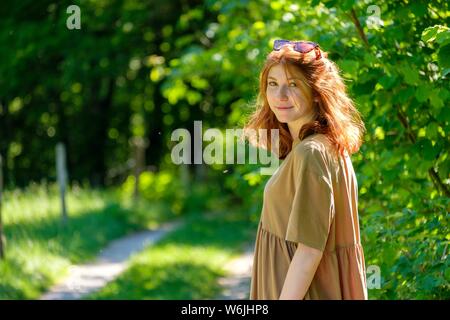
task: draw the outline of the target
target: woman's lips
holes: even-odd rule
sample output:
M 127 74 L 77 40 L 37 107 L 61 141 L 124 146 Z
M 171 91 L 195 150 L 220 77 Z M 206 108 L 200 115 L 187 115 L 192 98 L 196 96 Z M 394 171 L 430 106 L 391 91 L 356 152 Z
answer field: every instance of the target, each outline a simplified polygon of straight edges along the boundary
M 277 109 L 282 110 L 287 110 L 293 108 L 293 106 L 287 107 L 286 107 L 282 106 L 284 107 L 278 106 Z

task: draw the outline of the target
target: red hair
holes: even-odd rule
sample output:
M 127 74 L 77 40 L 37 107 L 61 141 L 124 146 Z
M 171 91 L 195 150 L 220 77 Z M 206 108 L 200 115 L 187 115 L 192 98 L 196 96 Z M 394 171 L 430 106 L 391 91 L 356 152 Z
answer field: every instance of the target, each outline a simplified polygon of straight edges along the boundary
M 256 147 L 262 147 L 268 150 L 272 150 L 271 141 L 271 129 L 279 129 L 279 158 L 284 159 L 291 150 L 293 140 L 286 123 L 279 122 L 269 105 L 266 97 L 267 79 L 270 68 L 278 63 L 282 64 L 283 68 L 290 74 L 294 73 L 302 75 L 302 79 L 312 90 L 313 95 L 318 100 L 313 104 L 315 116 L 311 122 L 304 124 L 299 133 L 299 139 L 302 140 L 315 133 L 324 133 L 332 144 L 336 146 L 336 151 L 343 156 L 345 150 L 350 154 L 357 152 L 362 144 L 362 138 L 365 131 L 365 127 L 360 114 L 347 93 L 346 87 L 340 75 L 339 70 L 335 63 L 328 59 L 327 53 L 319 49 L 322 57 L 317 59 L 314 50 L 306 54 L 295 51 L 291 46 L 283 46 L 280 51 L 273 51 L 268 54 L 259 76 L 259 90 L 256 101 L 255 110 L 243 128 L 244 138 L 249 138 L 250 143 Z M 248 132 L 261 129 L 267 129 L 267 135 L 258 141 Z

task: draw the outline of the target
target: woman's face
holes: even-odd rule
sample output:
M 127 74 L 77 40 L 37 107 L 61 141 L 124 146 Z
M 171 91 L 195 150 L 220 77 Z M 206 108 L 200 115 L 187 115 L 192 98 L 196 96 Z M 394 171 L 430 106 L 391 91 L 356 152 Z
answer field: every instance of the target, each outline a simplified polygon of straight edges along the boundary
M 313 110 L 312 105 L 312 89 L 306 84 L 302 75 L 299 71 L 292 75 L 293 78 L 287 79 L 282 64 L 277 64 L 272 66 L 268 73 L 266 95 L 270 108 L 274 113 L 279 121 L 283 123 L 288 123 L 293 122 L 302 118 L 309 118 L 312 114 Z

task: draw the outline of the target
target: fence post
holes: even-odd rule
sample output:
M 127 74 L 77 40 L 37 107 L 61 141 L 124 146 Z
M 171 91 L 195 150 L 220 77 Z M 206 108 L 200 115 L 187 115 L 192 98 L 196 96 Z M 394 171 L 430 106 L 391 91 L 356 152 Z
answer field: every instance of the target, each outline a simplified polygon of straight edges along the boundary
M 68 216 L 66 206 L 65 196 L 67 180 L 66 157 L 65 147 L 63 143 L 58 143 L 56 147 L 56 155 L 57 173 L 57 177 L 59 188 L 61 201 L 62 219 L 63 225 L 67 224 Z

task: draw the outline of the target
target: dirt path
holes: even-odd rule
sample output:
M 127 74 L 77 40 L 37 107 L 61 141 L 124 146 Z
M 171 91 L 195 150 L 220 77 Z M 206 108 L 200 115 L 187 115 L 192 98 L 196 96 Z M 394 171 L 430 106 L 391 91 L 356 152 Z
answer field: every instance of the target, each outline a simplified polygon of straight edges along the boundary
M 128 259 L 134 254 L 142 250 L 147 246 L 154 244 L 169 232 L 179 226 L 183 221 L 178 220 L 164 224 L 158 230 L 150 230 L 139 232 L 111 242 L 100 254 L 94 262 L 81 265 L 74 265 L 70 267 L 69 274 L 62 282 L 56 285 L 40 298 L 40 300 L 70 300 L 81 299 L 86 295 L 97 291 L 116 278 L 127 266 Z
M 222 300 L 249 300 L 251 273 L 253 261 L 253 257 L 254 243 L 252 243 L 247 245 L 244 253 L 239 257 L 229 262 L 225 267 L 229 275 L 223 278 L 220 278 L 219 282 L 223 287 L 223 293 L 215 299 Z

